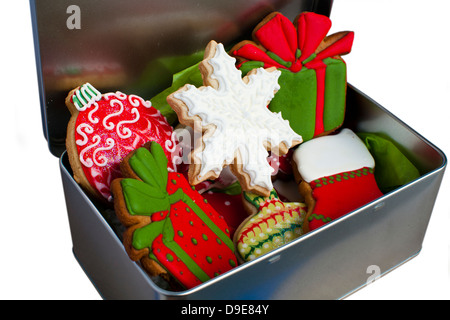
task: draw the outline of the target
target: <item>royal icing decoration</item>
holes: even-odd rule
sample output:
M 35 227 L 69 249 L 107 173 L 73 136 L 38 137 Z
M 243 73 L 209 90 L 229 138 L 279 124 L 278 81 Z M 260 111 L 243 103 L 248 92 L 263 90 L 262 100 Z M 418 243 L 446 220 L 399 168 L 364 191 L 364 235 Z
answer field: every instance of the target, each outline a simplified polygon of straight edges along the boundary
M 238 253 L 242 261 L 251 261 L 297 238 L 303 234 L 302 228 L 303 222 L 306 212 L 306 204 L 297 202 L 285 203 L 280 200 L 275 190 L 272 190 L 269 197 L 263 197 L 244 192 L 244 201 L 248 202 L 257 209 L 258 212 L 250 218 L 242 223 L 234 238 L 236 243 Z
M 123 237 L 131 237 L 130 242 L 133 248 L 129 251 L 138 252 L 133 259 L 149 259 L 157 262 L 186 288 L 191 288 L 231 269 L 237 265 L 233 243 L 230 237 L 230 231 L 226 222 L 201 195 L 192 188 L 182 174 L 167 171 L 167 159 L 161 146 L 157 142 L 152 142 L 149 150 L 145 148 L 138 148 L 129 159 L 130 166 L 139 179 L 129 178 L 120 179 L 121 192 L 125 200 L 127 211 L 118 211 L 118 216 L 128 228 Z M 121 197 L 115 195 L 115 201 Z
M 365 167 L 371 168 L 375 168 L 375 161 L 363 142 L 351 129 L 343 128 L 339 134 L 321 137 L 305 142 L 298 147 L 293 154 L 293 161 L 295 161 L 298 170 L 303 179 L 308 182 L 327 176 L 330 176 L 344 172 Z
M 328 176 L 315 180 L 310 183 L 315 204 L 313 209 L 307 217 L 308 230 L 313 230 L 350 212 L 382 196 L 374 177 L 374 169 L 365 167 L 359 169 L 340 173 L 332 176 Z
M 306 12 L 299 15 L 294 23 L 280 13 L 276 12 L 269 15 L 257 26 L 253 32 L 254 41 L 242 41 L 232 48 L 231 52 L 239 61 L 238 66 L 244 73 L 256 67 L 275 67 L 282 72 L 279 81 L 281 88 L 279 92 L 269 105 L 270 110 L 277 112 L 281 111 L 286 119 L 290 121 L 293 129 L 307 141 L 316 136 L 331 132 L 342 125 L 345 113 L 346 87 L 346 66 L 340 56 L 350 52 L 354 36 L 354 32 L 342 32 L 326 37 L 332 23 L 328 17 L 311 12 Z
M 204 180 L 208 173 L 213 172 L 215 176 L 219 175 L 224 165 L 235 164 L 242 167 L 243 174 L 250 178 L 250 186 L 258 186 L 264 188 L 269 193 L 272 188 L 271 176 L 273 169 L 267 161 L 268 154 L 267 150 L 270 146 L 275 149 L 281 144 L 289 148 L 301 142 L 302 138 L 291 129 L 289 122 L 283 119 L 281 113 L 274 113 L 267 109 L 267 104 L 274 96 L 279 87 L 277 82 L 280 72 L 275 70 L 268 71 L 262 68 L 257 69 L 254 73 L 243 79 L 241 73 L 235 66 L 235 60 L 226 53 L 222 44 L 216 44 L 216 50 L 214 56 L 207 61 L 213 68 L 210 78 L 218 82 L 218 88 L 207 86 L 199 88 L 189 85 L 176 92 L 173 97 L 184 102 L 187 107 L 189 116 L 200 116 L 203 134 L 202 141 L 204 148 L 194 154 L 194 163 L 201 163 L 201 168 L 199 173 L 191 183 L 195 184 Z
M 85 176 L 98 193 L 104 198 L 111 201 L 110 185 L 113 179 L 121 176 L 119 166 L 123 158 L 131 151 L 141 146 L 148 141 L 156 141 L 164 145 L 167 157 L 172 160 L 169 164 L 168 169 L 173 171 L 178 157 L 176 146 L 177 142 L 172 128 L 158 110 L 154 109 L 149 101 L 145 101 L 140 97 L 133 95 L 127 95 L 121 92 L 102 94 L 88 83 L 74 91 L 71 101 L 78 111 L 75 127 L 75 141 L 79 157 Z
M 293 154 L 293 159 L 303 180 L 309 184 L 313 202 L 306 201 L 309 208 L 305 223 L 305 230 L 311 231 L 352 211 L 378 198 L 383 195 L 376 184 L 374 173 L 375 162 L 363 142 L 349 129 L 343 129 L 339 134 L 315 138 L 299 146 Z M 304 195 L 307 200 L 309 195 Z
M 248 217 L 248 213 L 245 210 L 242 204 L 242 197 L 241 193 L 237 194 L 230 194 L 223 192 L 219 190 L 214 191 L 209 191 L 202 194 L 202 197 L 207 200 L 210 205 L 222 216 L 223 216 L 229 227 L 230 233 L 230 237 L 234 237 L 233 236 L 236 230 L 242 222 L 244 220 Z

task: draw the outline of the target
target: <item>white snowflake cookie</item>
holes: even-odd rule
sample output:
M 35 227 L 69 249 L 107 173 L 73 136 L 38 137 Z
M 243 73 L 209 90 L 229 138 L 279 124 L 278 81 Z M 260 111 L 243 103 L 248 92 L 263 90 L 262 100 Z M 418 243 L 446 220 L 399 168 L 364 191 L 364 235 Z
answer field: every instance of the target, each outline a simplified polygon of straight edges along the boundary
M 204 86 L 198 88 L 188 84 L 168 96 L 167 100 L 178 116 L 181 123 L 192 127 L 199 136 L 190 155 L 189 182 L 194 185 L 208 179 L 217 179 L 225 165 L 229 166 L 240 182 L 243 190 L 267 196 L 273 188 L 271 177 L 273 170 L 267 160 L 269 150 L 279 155 L 285 155 L 290 148 L 302 142 L 302 137 L 292 130 L 288 121 L 283 119 L 281 113 L 273 113 L 266 107 L 280 87 L 278 83 L 280 72 L 275 68 L 266 69 L 262 68 L 255 69 L 242 79 L 242 72 L 235 67 L 235 59 L 228 55 L 221 44 L 211 41 L 205 49 L 205 57 L 199 67 L 202 74 Z

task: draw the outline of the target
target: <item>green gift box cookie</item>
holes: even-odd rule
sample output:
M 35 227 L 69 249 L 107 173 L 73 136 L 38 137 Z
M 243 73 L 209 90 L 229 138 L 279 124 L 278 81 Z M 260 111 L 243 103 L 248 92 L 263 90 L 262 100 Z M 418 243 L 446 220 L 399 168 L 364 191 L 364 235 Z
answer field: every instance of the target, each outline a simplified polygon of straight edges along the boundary
M 330 19 L 325 16 L 310 12 L 301 13 L 293 23 L 279 13 L 275 12 L 266 17 L 253 31 L 253 37 L 256 41 L 242 41 L 231 49 L 231 54 L 237 58 L 239 67 L 244 75 L 253 68 L 262 67 L 266 68 L 275 67 L 282 72 L 279 82 L 281 88 L 269 105 L 269 109 L 274 112 L 281 112 L 283 118 L 289 121 L 292 129 L 302 136 L 304 142 L 316 136 L 327 134 L 339 128 L 344 121 L 346 101 L 346 65 L 340 56 L 350 52 L 354 36 L 354 32 L 340 32 L 326 37 L 331 25 Z

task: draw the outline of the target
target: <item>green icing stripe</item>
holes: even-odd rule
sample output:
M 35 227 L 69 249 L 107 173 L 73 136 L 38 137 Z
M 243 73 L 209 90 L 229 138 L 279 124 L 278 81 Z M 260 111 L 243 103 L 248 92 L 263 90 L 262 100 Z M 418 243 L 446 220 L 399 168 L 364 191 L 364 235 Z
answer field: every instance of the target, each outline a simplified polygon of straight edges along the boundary
M 164 244 L 172 251 L 173 251 L 176 255 L 186 266 L 201 282 L 204 282 L 210 279 L 210 278 L 194 260 L 174 241 L 164 241 L 164 238 L 163 240 Z
M 276 189 L 272 189 L 270 193 L 269 197 L 260 196 L 256 194 L 248 192 L 243 192 L 244 199 L 251 204 L 257 209 L 261 208 L 260 207 L 260 204 L 264 202 L 268 199 L 278 199 L 278 196 L 275 190 Z
M 312 54 L 301 63 L 304 65 L 311 61 L 315 59 L 317 55 L 314 53 Z
M 167 170 L 167 159 L 161 146 L 156 143 L 152 143 L 150 151 L 145 148 L 139 148 L 130 159 L 129 163 L 133 171 L 144 181 L 133 179 L 123 179 L 121 183 L 126 204 L 128 211 L 133 215 L 143 215 L 148 216 L 154 213 L 169 210 L 171 206 L 179 201 L 184 202 L 205 224 L 209 229 L 219 237 L 221 241 L 227 245 L 232 252 L 234 252 L 234 244 L 227 234 L 220 229 L 208 216 L 182 189 L 178 189 L 174 194 L 169 195 L 165 189 L 167 182 L 168 175 Z M 202 281 L 205 281 L 209 279 L 208 275 L 195 262 L 174 240 L 174 231 L 169 212 L 165 219 L 153 222 L 148 225 L 134 231 L 132 243 L 134 248 L 139 250 L 147 247 L 151 248 L 154 240 L 162 233 L 163 241 L 167 248 L 173 251 L 192 273 Z M 150 258 L 158 260 L 154 254 L 150 254 Z
M 325 80 L 324 109 L 323 120 L 325 132 L 326 131 L 332 130 L 340 126 L 344 121 L 346 105 L 346 65 L 342 60 L 331 58 L 327 58 L 322 61 L 327 65 Z
M 174 252 L 187 267 L 192 272 L 201 280 L 205 281 L 209 279 L 205 272 L 195 262 L 174 240 L 174 232 L 169 212 L 168 218 L 160 221 L 153 222 L 146 226 L 136 230 L 133 235 L 133 246 L 138 250 L 146 247 L 151 248 L 152 243 L 161 232 L 163 235 L 163 242 L 168 248 Z M 232 240 L 215 224 L 208 217 L 195 202 L 184 193 L 182 189 L 178 189 L 176 192 L 168 197 L 168 202 L 171 204 L 181 201 L 188 205 L 207 226 L 234 252 L 234 246 Z M 153 254 L 151 258 L 155 258 Z
M 72 96 L 72 100 L 75 106 L 80 109 L 84 106 L 86 105 L 93 99 L 101 96 L 101 93 L 90 84 L 86 83 L 86 84 L 82 85 L 79 89 L 75 91 L 74 95 Z
M 364 175 L 373 174 L 374 172 L 373 168 L 366 168 L 366 167 L 361 169 L 342 173 L 330 176 L 329 176 L 314 180 L 312 186 L 316 188 L 318 188 L 326 185 L 344 181 L 350 179 L 352 179 L 356 177 L 360 177 Z
M 196 214 L 215 234 L 234 252 L 234 246 L 233 242 L 228 235 L 221 230 L 208 216 L 195 202 L 180 189 L 178 189 L 175 193 L 170 196 L 171 199 L 174 198 L 178 199 L 182 201 L 190 207 Z M 174 203 L 177 201 L 173 202 L 172 201 L 169 203 Z
M 209 280 L 210 278 L 195 262 L 174 240 L 174 230 L 170 219 L 166 219 L 153 222 L 146 226 L 134 231 L 132 244 L 134 248 L 140 250 L 144 248 L 151 248 L 154 240 L 161 234 L 163 235 L 162 239 L 164 244 L 169 249 L 176 254 L 176 255 L 186 266 L 193 274 L 203 282 Z M 151 254 L 149 257 L 159 262 L 155 255 Z
M 210 278 L 194 260 L 180 247 L 178 243 L 173 240 L 175 235 L 174 229 L 170 219 L 166 219 L 168 220 L 164 227 L 163 234 L 163 242 L 171 251 L 175 253 L 178 258 L 182 261 L 193 274 L 203 282 L 209 280 Z
M 265 53 L 272 59 L 281 65 L 287 68 L 290 68 L 292 66 L 292 62 L 289 62 L 285 61 L 279 57 L 279 56 L 272 52 L 268 51 Z
M 325 223 L 328 222 L 332 221 L 333 220 L 329 217 L 325 217 L 324 215 L 319 214 L 319 215 L 314 213 L 310 215 L 308 219 L 309 222 L 313 220 L 320 220 Z
M 262 248 L 264 244 L 268 242 L 272 242 L 274 238 L 281 236 L 284 237 L 284 234 L 289 231 L 293 231 L 297 228 L 301 228 L 303 226 L 299 224 L 291 224 L 290 228 L 278 229 L 279 231 L 280 232 L 269 235 L 268 238 L 263 241 L 262 241 L 257 244 L 258 245 L 250 246 L 251 248 L 249 252 L 245 255 L 244 259 L 247 260 L 250 255 L 257 249 Z

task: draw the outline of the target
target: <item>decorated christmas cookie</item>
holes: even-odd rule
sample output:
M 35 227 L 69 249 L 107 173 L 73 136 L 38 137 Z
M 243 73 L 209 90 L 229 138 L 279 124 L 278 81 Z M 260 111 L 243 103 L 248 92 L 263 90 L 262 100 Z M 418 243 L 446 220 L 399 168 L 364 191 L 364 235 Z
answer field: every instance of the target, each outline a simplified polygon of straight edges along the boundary
M 349 129 L 343 129 L 339 134 L 315 138 L 300 145 L 293 154 L 293 162 L 295 179 L 299 186 L 299 192 L 304 196 L 308 209 L 304 225 L 304 232 L 313 230 L 382 196 L 374 177 L 375 161 L 362 141 Z
M 127 95 L 121 92 L 102 94 L 91 85 L 87 83 L 70 92 L 66 99 L 66 104 L 72 114 L 68 126 L 66 144 L 70 163 L 74 173 L 75 180 L 92 195 L 100 199 L 111 201 L 110 185 L 114 178 L 121 177 L 119 165 L 123 158 L 131 151 L 141 146 L 148 141 L 156 141 L 164 146 L 164 150 L 167 156 L 171 160 L 168 165 L 169 170 L 175 170 L 174 162 L 179 158 L 175 135 L 172 128 L 158 110 L 154 109 L 149 101 L 145 101 L 140 97 L 133 95 Z
M 289 120 L 293 130 L 302 136 L 305 142 L 314 137 L 332 132 L 342 125 L 345 113 L 346 93 L 346 65 L 340 56 L 350 52 L 354 36 L 353 32 L 340 32 L 326 37 L 331 25 L 330 19 L 325 16 L 310 12 L 301 13 L 293 23 L 280 13 L 275 12 L 268 15 L 253 31 L 253 41 L 242 41 L 232 48 L 230 53 L 238 59 L 238 67 L 245 73 L 257 67 L 276 67 L 281 73 L 279 81 L 281 88 L 269 106 L 270 110 L 282 113 L 283 118 Z
M 183 288 L 191 288 L 227 271 L 235 267 L 237 263 L 228 225 L 225 221 L 203 197 L 190 186 L 182 174 L 167 171 L 168 160 L 163 149 L 157 142 L 152 142 L 131 153 L 126 157 L 121 166 L 124 178 L 114 180 L 112 184 L 115 210 L 120 221 L 127 229 L 124 234 L 124 245 L 131 259 L 135 261 L 140 260 L 144 268 L 152 275 L 158 275 L 173 283 L 181 284 Z
M 275 190 L 272 190 L 269 197 L 264 197 L 245 192 L 243 193 L 244 205 L 251 214 L 251 216 L 242 222 L 235 234 L 234 237 L 238 259 L 241 262 L 250 261 L 271 251 L 297 238 L 303 234 L 302 226 L 306 212 L 306 205 L 302 203 L 296 202 L 285 203 L 280 200 Z
M 261 68 L 255 69 L 243 78 L 241 73 L 235 66 L 235 59 L 229 56 L 225 51 L 222 44 L 211 41 L 205 51 L 205 58 L 199 66 L 205 86 L 198 88 L 188 84 L 167 97 L 168 102 L 177 114 L 180 122 L 193 128 L 198 132 L 203 132 L 200 141 L 196 141 L 196 145 L 191 153 L 191 164 L 189 170 L 189 180 L 191 184 L 197 184 L 205 180 L 217 178 L 222 171 L 223 167 L 229 165 L 244 190 L 268 196 L 272 188 L 271 176 L 273 169 L 267 161 L 268 149 L 280 155 L 286 154 L 290 148 L 302 142 L 302 138 L 291 129 L 289 122 L 283 119 L 281 114 L 269 111 L 267 105 L 279 88 L 277 81 L 280 73 L 276 68 L 266 69 Z
M 269 154 L 268 160 L 271 166 L 272 166 L 274 170 L 272 174 L 273 178 L 274 179 L 281 178 L 279 179 L 285 180 L 289 180 L 292 176 L 292 166 L 291 162 L 292 158 L 292 154 L 294 149 L 290 149 L 288 153 L 282 156 L 272 153 Z
M 248 214 L 244 208 L 242 204 L 242 198 L 241 194 L 230 194 L 213 189 L 215 191 L 209 191 L 202 194 L 202 197 L 207 200 L 210 205 L 222 216 L 223 216 L 229 227 L 230 233 L 230 238 L 232 238 L 236 230 L 242 222 L 244 220 L 248 217 Z
M 187 172 L 189 167 L 189 156 L 194 147 L 195 135 L 199 133 L 193 132 L 193 128 L 181 124 L 176 127 L 175 131 L 178 139 L 179 145 L 182 150 L 182 164 L 176 167 L 178 168 L 177 172 Z M 224 167 L 220 174 L 216 179 L 212 180 L 205 180 L 195 185 L 196 190 L 201 194 L 202 194 L 212 189 L 216 189 L 223 190 L 233 186 L 237 183 L 237 178 L 231 171 L 229 167 Z

